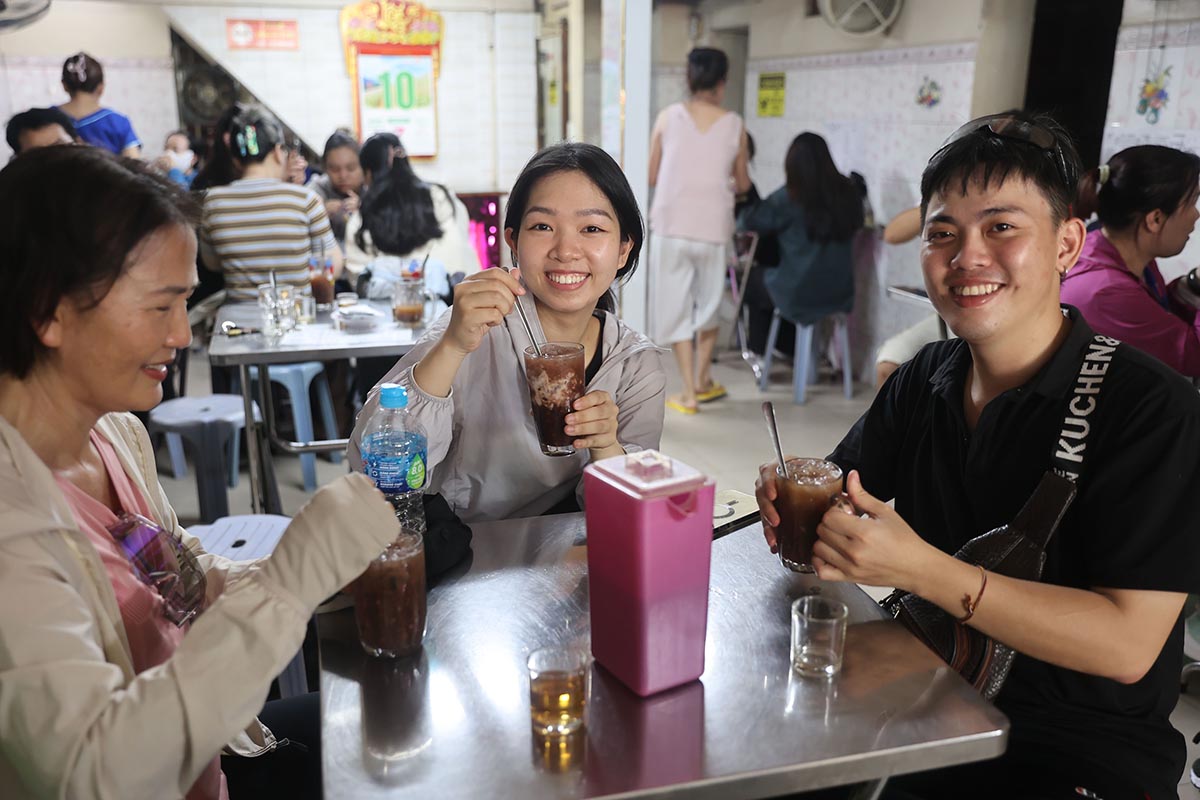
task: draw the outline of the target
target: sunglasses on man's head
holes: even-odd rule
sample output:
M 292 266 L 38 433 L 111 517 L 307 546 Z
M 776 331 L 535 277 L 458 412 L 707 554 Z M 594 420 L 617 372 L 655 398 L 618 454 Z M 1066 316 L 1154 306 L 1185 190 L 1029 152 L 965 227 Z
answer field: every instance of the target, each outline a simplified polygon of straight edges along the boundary
M 1079 178 L 1068 164 L 1060 143 L 1053 132 L 1037 124 L 1006 114 L 998 114 L 978 118 L 967 123 L 955 131 L 929 160 L 930 165 L 938 160 L 951 146 L 968 136 L 984 131 L 995 137 L 1019 142 L 1033 146 L 1050 154 L 1053 159 L 1058 175 L 1067 189 L 1073 191 Z

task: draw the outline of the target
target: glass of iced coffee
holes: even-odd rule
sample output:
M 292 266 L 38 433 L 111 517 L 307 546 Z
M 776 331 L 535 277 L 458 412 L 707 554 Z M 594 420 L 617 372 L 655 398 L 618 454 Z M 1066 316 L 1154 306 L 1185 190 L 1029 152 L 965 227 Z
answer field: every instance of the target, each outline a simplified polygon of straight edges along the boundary
M 417 278 L 403 278 L 394 285 L 392 308 L 395 322 L 404 327 L 420 327 L 424 322 L 426 297 L 424 280 Z
M 786 471 L 777 467 L 775 480 L 777 496 L 774 503 L 781 522 L 775 529 L 779 559 L 783 565 L 796 572 L 813 573 L 812 558 L 813 547 L 817 540 L 817 528 L 824 514 L 842 488 L 842 471 L 836 464 L 821 459 L 805 458 L 795 458 L 787 460 Z
M 319 268 L 312 268 L 310 272 L 310 286 L 312 295 L 319 310 L 329 310 L 332 306 L 334 299 L 334 281 L 332 273 Z
M 396 658 L 412 655 L 421 648 L 426 620 L 426 587 L 424 546 L 421 535 L 405 530 L 387 550 L 373 561 L 354 585 L 355 617 L 362 646 L 369 655 Z
M 527 380 L 530 390 L 532 410 L 542 452 L 548 456 L 566 456 L 574 454 L 573 437 L 565 432 L 565 417 L 572 412 L 574 402 L 584 395 L 586 386 L 583 344 L 569 342 L 548 342 L 540 346 L 540 356 L 534 347 L 526 348 L 524 355 Z

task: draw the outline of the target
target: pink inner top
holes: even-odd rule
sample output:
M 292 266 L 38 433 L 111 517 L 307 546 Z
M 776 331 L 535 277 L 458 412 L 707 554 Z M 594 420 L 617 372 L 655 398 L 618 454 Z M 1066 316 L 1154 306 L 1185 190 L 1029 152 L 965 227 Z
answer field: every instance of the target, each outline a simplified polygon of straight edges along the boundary
M 732 172 L 739 150 L 743 125 L 740 115 L 730 112 L 719 118 L 705 132 L 699 129 L 684 103 L 676 103 L 663 111 L 659 123 L 662 153 L 650 214 L 650 230 L 661 236 L 722 244 L 727 243 L 732 235 L 734 226 L 733 214 L 735 194 Z
M 141 582 L 127 559 L 109 533 L 108 528 L 117 522 L 118 514 L 64 478 L 56 475 L 56 481 L 66 497 L 77 523 L 97 551 L 113 588 L 129 643 L 134 669 L 139 673 L 163 663 L 170 657 L 186 632 L 169 621 L 162 610 L 163 602 L 157 591 Z M 155 519 L 149 504 L 133 484 L 110 443 L 93 429 L 90 434 L 90 441 L 100 455 L 122 510 Z M 188 800 L 229 800 L 218 756 L 207 765 L 186 796 Z

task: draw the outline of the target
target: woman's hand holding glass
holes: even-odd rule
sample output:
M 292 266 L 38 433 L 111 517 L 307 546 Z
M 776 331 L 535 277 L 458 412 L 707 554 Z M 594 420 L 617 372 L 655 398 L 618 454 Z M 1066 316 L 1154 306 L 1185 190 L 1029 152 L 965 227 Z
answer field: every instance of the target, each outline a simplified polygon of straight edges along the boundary
M 609 393 L 602 391 L 592 391 L 574 402 L 574 412 L 566 416 L 566 432 L 575 438 L 573 445 L 577 450 L 590 449 L 593 460 L 623 454 L 625 450 L 617 443 L 617 436 L 619 408 Z

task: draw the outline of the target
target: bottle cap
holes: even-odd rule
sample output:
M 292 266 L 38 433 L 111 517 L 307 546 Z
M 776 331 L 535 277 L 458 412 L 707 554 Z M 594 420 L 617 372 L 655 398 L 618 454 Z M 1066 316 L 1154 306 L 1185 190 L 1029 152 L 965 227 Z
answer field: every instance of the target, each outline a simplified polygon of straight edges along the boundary
M 408 394 L 406 388 L 402 385 L 391 383 L 386 383 L 381 385 L 380 390 L 380 404 L 382 408 L 397 409 L 401 409 L 406 408 L 408 401 Z

